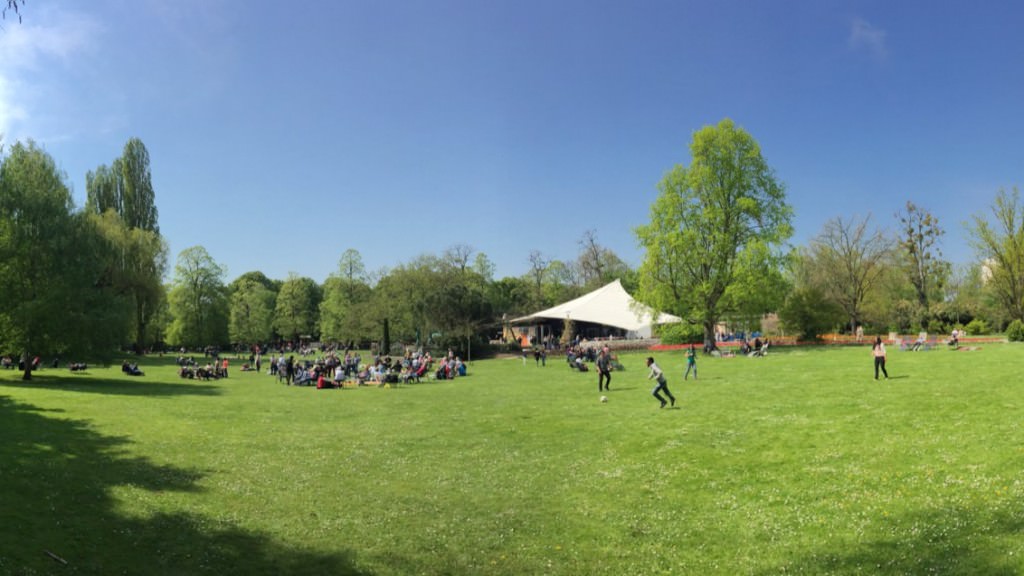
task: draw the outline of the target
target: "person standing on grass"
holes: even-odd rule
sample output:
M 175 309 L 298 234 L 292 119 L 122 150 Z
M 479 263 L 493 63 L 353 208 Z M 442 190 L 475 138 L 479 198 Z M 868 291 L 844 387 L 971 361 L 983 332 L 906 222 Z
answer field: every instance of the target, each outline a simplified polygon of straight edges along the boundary
M 608 349 L 604 348 L 600 352 L 596 360 L 597 369 L 599 374 L 599 391 L 606 391 L 610 390 L 611 373 L 610 360 L 610 355 Z
M 696 381 L 697 377 L 697 372 L 695 347 L 692 343 L 686 355 L 687 362 L 687 366 L 686 371 L 684 376 L 684 380 L 687 380 L 691 370 L 692 369 Z
M 875 374 L 874 378 L 878 380 L 880 368 L 886 379 L 888 379 L 888 376 L 885 365 L 886 359 L 886 353 L 884 344 L 880 336 L 877 336 L 872 348 L 872 352 L 874 359 L 874 366 Z
M 657 365 L 652 357 L 648 357 L 646 363 L 650 370 L 648 379 L 655 379 L 657 383 L 651 394 L 660 401 L 660 408 L 664 408 L 666 404 L 666 400 L 658 393 L 663 390 L 674 407 L 675 399 L 667 387 L 667 382 L 662 370 Z

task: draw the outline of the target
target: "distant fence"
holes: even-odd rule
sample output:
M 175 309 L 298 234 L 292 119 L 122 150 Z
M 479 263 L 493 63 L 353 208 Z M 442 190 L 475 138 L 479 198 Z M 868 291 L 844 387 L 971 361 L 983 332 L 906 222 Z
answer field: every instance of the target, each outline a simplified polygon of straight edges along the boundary
M 865 346 L 873 344 L 874 338 L 866 336 L 859 339 L 852 335 L 826 334 L 816 341 L 798 341 L 795 337 L 789 336 L 772 337 L 767 339 L 772 347 L 783 346 Z M 963 336 L 959 338 L 959 345 L 989 343 L 999 343 L 1007 341 L 1005 336 Z M 918 335 L 901 335 L 893 333 L 885 335 L 884 341 L 890 344 L 911 343 L 917 340 Z M 653 351 L 666 351 L 686 349 L 690 347 L 690 344 L 663 344 L 657 343 L 648 348 Z M 741 341 L 725 341 L 716 343 L 719 349 L 734 349 L 740 347 Z M 930 336 L 925 340 L 932 344 L 946 344 L 949 340 L 948 336 Z M 693 346 L 702 347 L 699 343 Z

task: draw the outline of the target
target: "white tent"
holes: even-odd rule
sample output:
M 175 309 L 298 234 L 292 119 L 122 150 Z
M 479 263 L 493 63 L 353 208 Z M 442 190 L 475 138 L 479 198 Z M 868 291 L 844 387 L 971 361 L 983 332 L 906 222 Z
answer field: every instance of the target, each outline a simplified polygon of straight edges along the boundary
M 652 325 L 682 321 L 679 317 L 664 313 L 658 314 L 646 306 L 635 301 L 625 290 L 618 279 L 601 288 L 565 303 L 533 314 L 512 320 L 512 324 L 521 324 L 536 320 L 553 319 L 580 321 L 611 326 L 625 330 L 638 337 L 650 337 Z

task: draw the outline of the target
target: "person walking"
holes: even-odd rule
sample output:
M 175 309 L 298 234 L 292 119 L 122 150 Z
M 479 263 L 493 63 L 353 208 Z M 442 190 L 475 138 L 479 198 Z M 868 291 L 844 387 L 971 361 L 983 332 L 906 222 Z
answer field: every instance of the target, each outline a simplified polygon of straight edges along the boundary
M 610 390 L 611 373 L 610 360 L 610 355 L 607 349 L 602 349 L 599 354 L 596 360 L 597 369 L 599 374 L 599 391 L 606 391 Z
M 888 374 L 885 367 L 886 357 L 885 347 L 880 336 L 877 336 L 872 348 L 872 352 L 874 359 L 874 369 L 875 373 L 874 378 L 878 380 L 880 368 L 886 379 L 888 379 Z
M 663 372 L 657 365 L 652 357 L 648 357 L 646 363 L 650 370 L 648 379 L 655 379 L 657 384 L 652 391 L 652 395 L 660 401 L 660 408 L 664 408 L 668 402 L 658 393 L 663 390 L 670 400 L 672 407 L 675 403 L 675 399 L 667 387 L 667 382 Z
M 684 376 L 684 380 L 687 380 L 691 370 L 692 369 L 695 380 L 697 379 L 697 372 L 695 347 L 692 343 L 686 355 L 687 363 L 687 368 Z

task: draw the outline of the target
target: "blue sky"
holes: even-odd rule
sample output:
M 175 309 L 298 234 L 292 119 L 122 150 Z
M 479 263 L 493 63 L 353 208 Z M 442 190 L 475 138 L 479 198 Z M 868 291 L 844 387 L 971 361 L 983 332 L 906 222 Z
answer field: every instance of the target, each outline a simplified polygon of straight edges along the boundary
M 346 248 L 359 249 L 369 270 L 395 266 L 423 253 L 439 254 L 454 244 L 468 244 L 495 262 L 498 277 L 525 274 L 531 249 L 560 260 L 575 260 L 585 230 L 634 266 L 642 259 L 631 230 L 646 222 L 659 179 L 675 164 L 688 164 L 692 132 L 728 117 L 752 134 L 779 178 L 796 213 L 794 244 L 807 243 L 830 218 L 867 215 L 883 229 L 895 230 L 894 214 L 910 200 L 935 214 L 947 231 L 942 248 L 948 259 L 964 263 L 974 258 L 963 225 L 972 215 L 986 213 L 997 191 L 1024 183 L 1024 6 L 1017 2 L 776 2 L 434 1 L 354 2 L 219 0 L 37 0 L 24 6 L 22 24 L 9 13 L 0 30 L 0 128 L 6 143 L 32 137 L 49 151 L 67 173 L 79 206 L 85 202 L 85 172 L 114 160 L 129 137 L 140 137 L 149 150 L 162 232 L 171 246 L 171 266 L 184 248 L 200 244 L 228 269 L 228 280 L 253 269 L 283 280 L 291 271 L 323 282 Z

